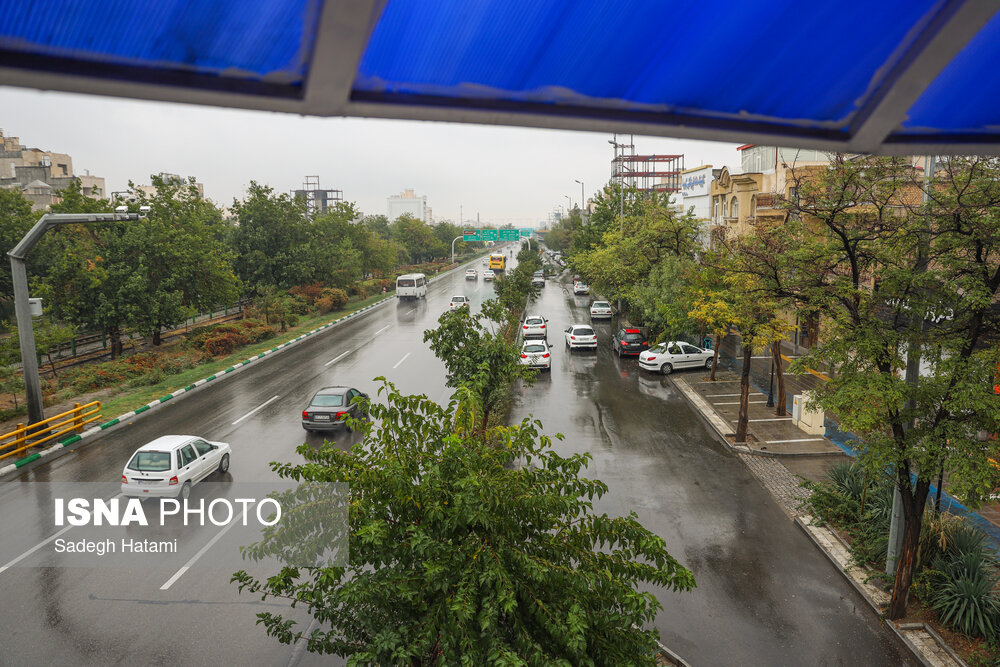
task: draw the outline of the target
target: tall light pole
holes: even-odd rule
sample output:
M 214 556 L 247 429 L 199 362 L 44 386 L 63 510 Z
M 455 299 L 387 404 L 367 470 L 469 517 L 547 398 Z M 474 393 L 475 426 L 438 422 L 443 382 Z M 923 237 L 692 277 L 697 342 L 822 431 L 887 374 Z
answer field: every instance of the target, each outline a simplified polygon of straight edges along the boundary
M 584 183 L 582 180 L 574 179 L 575 182 L 581 184 L 581 222 L 583 218 L 583 212 L 585 204 Z
M 570 196 L 566 195 L 563 196 L 568 200 L 567 213 L 568 214 L 571 212 L 572 208 L 572 201 Z
M 145 216 L 149 209 L 148 205 L 141 207 L 139 213 L 128 213 L 126 206 L 119 206 L 114 213 L 88 214 L 44 214 L 14 248 L 7 253 L 10 259 L 15 301 L 15 311 L 19 337 L 22 365 L 29 416 L 29 425 L 44 420 L 44 415 L 32 318 L 29 302 L 29 295 L 25 260 L 30 251 L 50 228 L 66 224 L 82 224 L 136 220 Z

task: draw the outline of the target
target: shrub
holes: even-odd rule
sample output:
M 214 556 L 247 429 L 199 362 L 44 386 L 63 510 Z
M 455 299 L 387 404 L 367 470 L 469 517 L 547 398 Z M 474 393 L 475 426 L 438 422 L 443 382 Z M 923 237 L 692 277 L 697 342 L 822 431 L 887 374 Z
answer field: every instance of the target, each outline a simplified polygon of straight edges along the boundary
M 971 636 L 981 636 L 987 639 L 997 638 L 998 621 L 1000 621 L 1000 600 L 992 591 L 997 582 L 997 576 L 988 570 L 969 571 L 959 568 L 955 577 L 947 573 L 932 594 L 932 607 L 938 612 L 941 622 L 964 634 Z
M 248 338 L 251 343 L 256 343 L 273 337 L 275 332 L 271 327 L 261 320 L 246 319 L 241 321 L 239 324 L 240 331 Z
M 241 332 L 232 327 L 228 327 L 226 331 L 217 331 L 216 334 L 206 339 L 204 345 L 204 350 L 209 354 L 213 356 L 225 356 L 231 353 L 238 348 L 247 345 L 251 340 Z
M 290 289 L 288 293 L 301 298 L 311 306 L 315 306 L 316 301 L 321 297 L 324 290 L 323 284 L 318 282 L 308 285 L 297 286 Z
M 317 305 L 323 304 L 320 308 L 321 312 L 332 312 L 341 310 L 347 305 L 349 298 L 347 292 L 342 289 L 336 288 L 328 288 L 323 290 L 323 295 Z

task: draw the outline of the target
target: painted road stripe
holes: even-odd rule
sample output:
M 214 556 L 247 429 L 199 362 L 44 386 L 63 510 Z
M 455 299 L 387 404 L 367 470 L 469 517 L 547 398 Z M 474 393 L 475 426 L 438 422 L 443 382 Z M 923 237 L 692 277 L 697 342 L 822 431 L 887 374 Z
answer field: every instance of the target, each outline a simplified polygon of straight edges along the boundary
M 335 363 L 352 352 L 353 351 L 349 350 L 342 353 L 342 354 L 323 365 L 325 366 L 329 366 L 334 363 Z
M 74 526 L 67 526 L 45 540 L 39 543 L 19 556 L 0 567 L 0 573 L 2 573 L 42 547 L 52 541 L 69 531 Z
M 773 440 L 765 441 L 769 444 L 792 443 L 808 442 L 812 442 L 823 441 L 825 438 L 809 438 L 807 439 L 800 439 L 778 440 Z
M 400 361 L 395 364 L 392 368 L 395 369 L 399 367 L 410 355 L 411 353 L 407 352 L 400 360 Z
M 721 402 L 719 403 L 712 403 L 712 405 L 720 406 L 729 405 L 739 405 L 741 402 Z M 748 401 L 748 404 L 764 404 L 767 402 L 764 400 L 760 401 Z
M 280 396 L 276 395 L 271 398 L 255 408 L 243 416 L 232 422 L 232 425 L 235 425 L 251 416 L 272 402 L 278 399 Z
M 386 325 L 386 326 L 377 331 L 374 335 L 376 336 L 380 334 L 384 331 L 388 329 L 392 325 Z
M 183 566 L 160 587 L 160 590 L 168 590 L 190 567 L 220 539 L 227 532 L 242 519 L 246 509 L 243 509 L 236 518 L 222 529 Z

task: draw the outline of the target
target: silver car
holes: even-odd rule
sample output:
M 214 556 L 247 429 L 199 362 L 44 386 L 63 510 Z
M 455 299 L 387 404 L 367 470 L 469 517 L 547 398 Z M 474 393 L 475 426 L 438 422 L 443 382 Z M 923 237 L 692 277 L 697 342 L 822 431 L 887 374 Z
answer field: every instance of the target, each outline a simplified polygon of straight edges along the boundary
M 302 413 L 302 426 L 307 432 L 331 430 L 344 426 L 349 433 L 351 429 L 346 423 L 348 417 L 359 419 L 367 418 L 367 410 L 353 400 L 359 396 L 367 400 L 369 396 L 357 389 L 343 386 L 322 387 L 312 398 L 309 404 Z

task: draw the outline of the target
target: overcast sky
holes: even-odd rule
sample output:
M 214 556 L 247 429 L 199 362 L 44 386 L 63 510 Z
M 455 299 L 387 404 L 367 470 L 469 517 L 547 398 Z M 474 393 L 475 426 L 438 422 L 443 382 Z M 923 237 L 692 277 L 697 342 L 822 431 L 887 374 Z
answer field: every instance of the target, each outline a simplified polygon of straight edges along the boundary
M 293 115 L 46 92 L 0 87 L 0 126 L 6 136 L 19 136 L 23 145 L 72 155 L 75 172 L 105 176 L 108 192 L 126 189 L 128 180 L 148 184 L 150 174 L 164 172 L 196 177 L 204 184 L 206 196 L 225 206 L 243 195 L 251 179 L 285 192 L 300 187 L 306 175 L 319 175 L 322 187 L 342 190 L 345 200 L 355 202 L 365 213 L 386 214 L 386 198 L 410 187 L 426 198 L 436 220 L 459 221 L 460 211 L 465 221 L 480 215 L 483 223 L 533 225 L 544 220 L 555 207 L 580 201 L 580 185 L 573 180 L 583 180 L 588 198 L 610 178 L 613 153 L 608 134 L 425 122 L 364 119 L 306 118 Z M 736 144 L 680 140 L 635 136 L 636 154 L 684 154 L 686 168 L 704 164 L 738 166 Z

